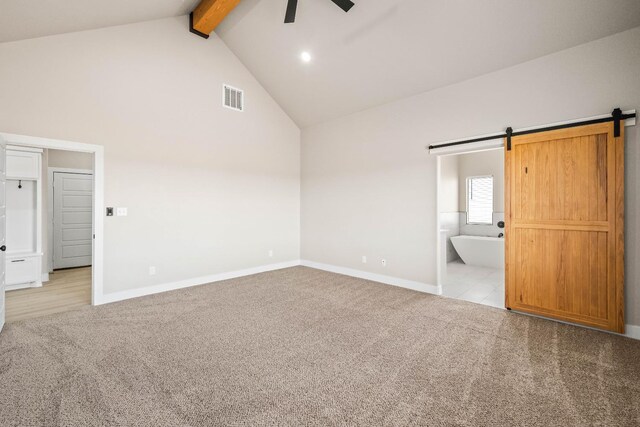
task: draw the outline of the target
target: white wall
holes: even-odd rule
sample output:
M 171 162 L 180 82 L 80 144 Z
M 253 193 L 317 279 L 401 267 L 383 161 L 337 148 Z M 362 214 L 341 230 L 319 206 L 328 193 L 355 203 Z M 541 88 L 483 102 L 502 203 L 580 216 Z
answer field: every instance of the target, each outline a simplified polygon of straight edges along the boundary
M 299 259 L 300 132 L 297 127 L 214 33 L 208 41 L 189 33 L 187 16 L 110 28 L 0 44 L 0 131 L 104 145 L 105 149 L 105 205 L 128 207 L 128 216 L 105 218 L 105 293 L 131 289 L 292 260 Z M 241 113 L 221 107 L 222 82 L 245 89 L 246 111 Z M 149 266 L 157 266 L 157 276 L 148 275 Z M 267 256 L 271 248 L 275 256 Z
M 450 237 L 460 235 L 460 227 L 459 182 L 460 178 L 459 173 L 459 156 L 453 155 L 451 156 L 442 156 L 440 162 L 440 187 L 438 193 L 439 201 L 438 205 L 439 211 L 441 239 L 446 239 L 445 247 L 446 251 L 444 259 L 447 263 L 460 259 L 452 243 Z
M 89 153 L 76 152 L 72 151 L 49 149 L 48 152 L 48 167 L 93 170 L 93 154 Z
M 439 212 L 443 213 L 448 212 L 459 212 L 464 205 L 464 196 L 462 205 L 459 200 L 460 184 L 460 175 L 459 160 L 460 156 L 452 155 L 454 156 L 443 156 L 441 159 L 440 188 L 439 197 Z M 464 191 L 464 186 L 462 190 Z
M 640 27 L 629 31 L 457 84 L 304 129 L 302 135 L 302 257 L 307 260 L 373 272 L 432 284 L 436 283 L 436 157 L 428 154 L 424 146 L 442 141 L 498 132 L 509 126 L 519 128 L 608 113 L 616 106 L 626 109 L 640 109 Z M 637 127 L 627 128 L 626 177 L 626 300 L 627 323 L 640 326 L 640 251 L 640 178 L 640 152 Z M 369 264 L 361 264 L 361 255 L 369 255 Z M 379 263 L 383 256 L 388 262 L 386 269 Z
M 494 177 L 493 196 L 493 212 L 504 212 L 504 150 L 500 149 L 490 150 L 457 155 L 459 166 L 458 171 L 459 175 L 458 184 L 458 200 L 460 211 L 466 211 L 467 198 L 466 189 L 466 178 L 474 176 L 490 175 Z

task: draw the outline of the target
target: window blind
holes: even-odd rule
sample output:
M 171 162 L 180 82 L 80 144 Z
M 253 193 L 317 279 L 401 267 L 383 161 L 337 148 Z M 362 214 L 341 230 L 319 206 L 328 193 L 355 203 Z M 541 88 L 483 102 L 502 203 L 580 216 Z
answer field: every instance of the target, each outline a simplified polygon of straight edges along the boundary
M 480 177 L 473 177 L 467 178 L 467 224 L 492 224 L 493 220 L 492 216 L 493 212 L 493 176 L 482 176 Z

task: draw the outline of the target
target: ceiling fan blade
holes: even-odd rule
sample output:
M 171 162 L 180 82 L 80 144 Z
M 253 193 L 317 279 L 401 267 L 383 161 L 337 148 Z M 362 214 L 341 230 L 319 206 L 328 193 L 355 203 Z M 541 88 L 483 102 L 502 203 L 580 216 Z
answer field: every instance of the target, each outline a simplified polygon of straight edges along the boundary
M 291 23 L 295 22 L 296 13 L 298 0 L 288 0 L 288 1 L 285 18 L 285 23 Z
M 352 1 L 348 0 L 332 0 L 333 2 L 334 3 L 346 12 L 348 12 L 354 5 L 354 3 Z

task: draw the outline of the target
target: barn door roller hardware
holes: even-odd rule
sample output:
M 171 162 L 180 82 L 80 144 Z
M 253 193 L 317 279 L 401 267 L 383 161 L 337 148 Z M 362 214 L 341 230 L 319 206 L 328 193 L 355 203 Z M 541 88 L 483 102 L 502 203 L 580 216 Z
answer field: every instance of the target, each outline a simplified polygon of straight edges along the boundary
M 636 113 L 627 114 L 623 114 L 621 108 L 615 108 L 612 112 L 610 117 L 581 121 L 535 129 L 521 131 L 511 132 L 511 134 L 504 134 L 508 137 L 507 148 L 509 151 L 511 147 L 510 141 L 512 136 L 516 136 L 542 132 L 582 126 L 609 122 L 614 121 L 614 137 L 619 137 L 621 133 L 620 131 L 621 121 L 636 117 Z
M 573 122 L 551 126 L 539 128 L 515 131 L 509 126 L 504 133 L 500 134 L 440 144 L 430 145 L 429 150 L 454 146 L 484 141 L 507 138 L 507 150 L 511 150 L 511 141 L 512 137 L 523 135 L 568 128 L 601 123 L 614 122 L 614 137 L 619 137 L 621 133 L 621 123 L 625 120 L 637 117 L 635 112 L 624 114 L 620 108 L 615 108 L 609 116 L 586 120 Z
M 623 116 L 622 112 L 620 108 L 617 108 L 613 110 L 612 115 L 614 122 L 614 137 L 619 137 L 621 133 L 620 131 L 621 121 Z

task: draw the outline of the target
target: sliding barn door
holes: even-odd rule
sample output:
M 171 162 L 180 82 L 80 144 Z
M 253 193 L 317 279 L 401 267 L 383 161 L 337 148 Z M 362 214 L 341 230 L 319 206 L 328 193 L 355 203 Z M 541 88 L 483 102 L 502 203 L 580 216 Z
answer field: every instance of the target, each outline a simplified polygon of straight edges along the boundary
M 618 137 L 614 137 L 614 123 L 604 123 L 512 137 L 511 150 L 505 150 L 506 162 L 505 170 L 506 262 L 507 273 L 506 306 L 510 309 L 622 333 L 624 329 L 623 285 L 624 277 L 623 205 L 624 183 L 624 125 Z

